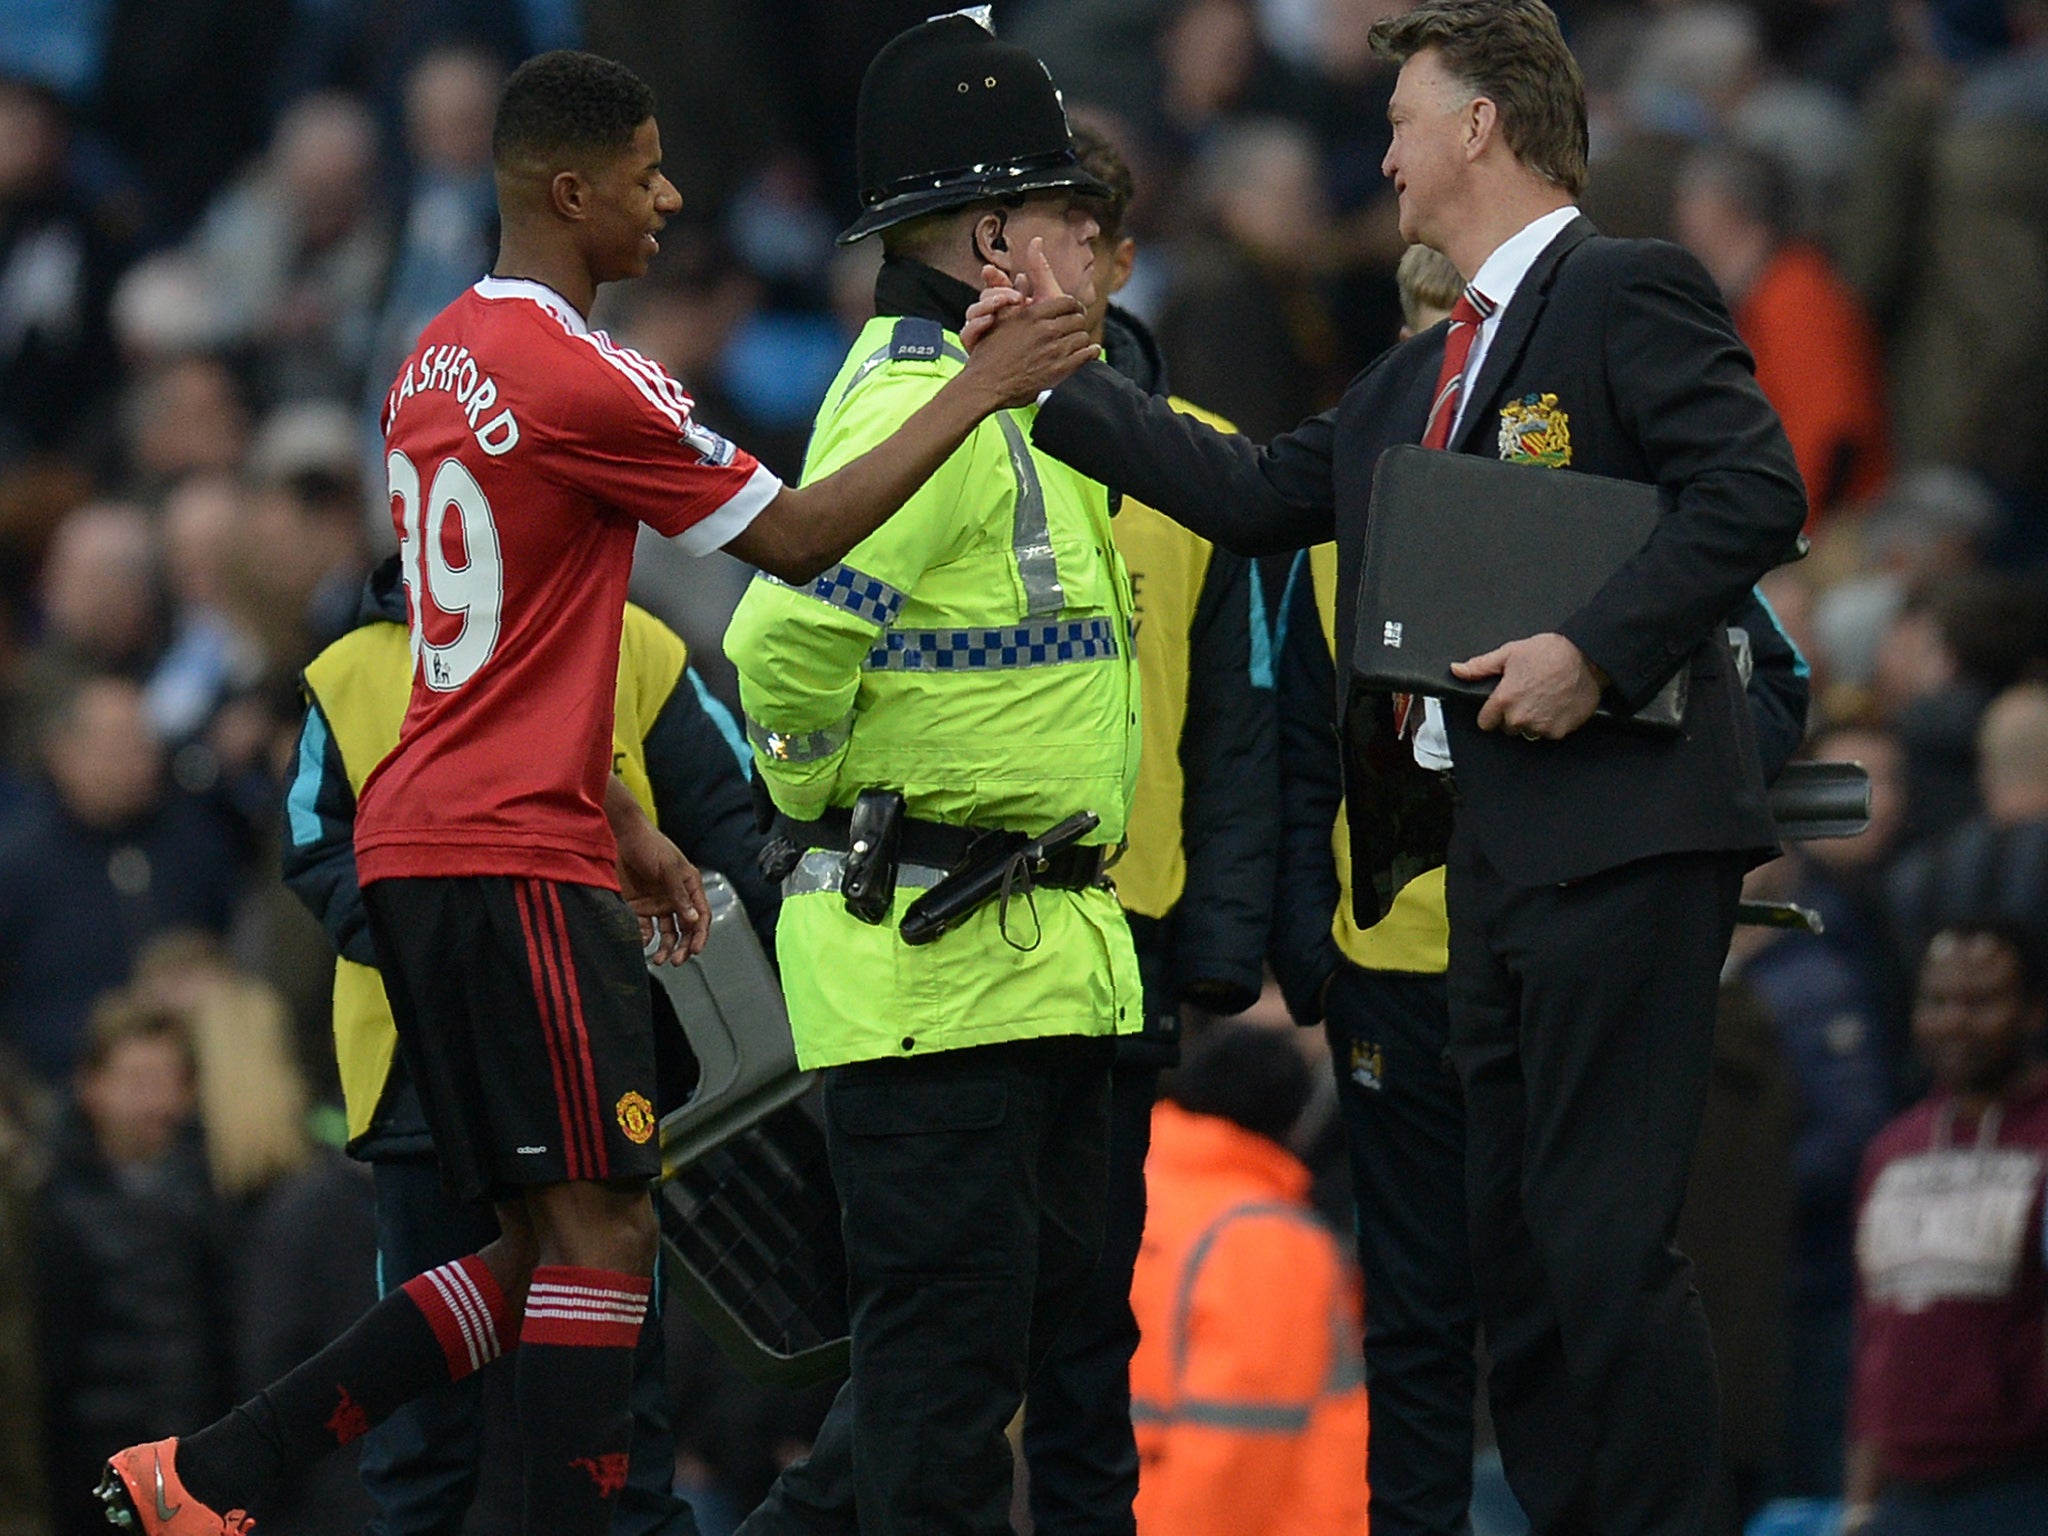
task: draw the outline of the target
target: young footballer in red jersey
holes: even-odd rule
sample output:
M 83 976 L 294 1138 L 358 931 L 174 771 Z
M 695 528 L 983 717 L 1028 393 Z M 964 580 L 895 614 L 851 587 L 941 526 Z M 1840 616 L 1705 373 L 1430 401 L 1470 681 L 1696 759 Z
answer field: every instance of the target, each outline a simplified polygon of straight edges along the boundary
M 699 553 L 722 547 L 789 581 L 809 581 L 881 524 L 994 409 L 1026 403 L 1094 355 L 1077 301 L 999 334 L 887 443 L 815 484 L 792 489 L 693 418 L 690 397 L 657 366 L 586 324 L 598 285 L 641 274 L 680 198 L 664 174 L 651 93 L 627 68 L 587 54 L 556 52 L 529 61 L 508 80 L 493 138 L 503 236 L 495 270 L 427 326 L 386 401 L 387 471 L 405 578 L 416 672 L 399 744 L 364 785 L 357 822 L 357 866 L 379 961 L 447 1180 L 459 1195 L 497 1201 L 502 1236 L 479 1253 L 407 1282 L 320 1354 L 210 1427 L 118 1453 L 101 1488 L 112 1520 L 148 1536 L 242 1536 L 250 1507 L 274 1478 L 355 1438 L 410 1397 L 481 1368 L 514 1346 L 529 1533 L 603 1536 L 627 1463 L 631 1361 L 650 1290 L 657 1230 L 646 1187 L 659 1168 L 644 940 L 657 960 L 680 964 L 703 946 L 710 914 L 695 872 L 609 771 L 615 672 L 636 528 L 642 521 Z

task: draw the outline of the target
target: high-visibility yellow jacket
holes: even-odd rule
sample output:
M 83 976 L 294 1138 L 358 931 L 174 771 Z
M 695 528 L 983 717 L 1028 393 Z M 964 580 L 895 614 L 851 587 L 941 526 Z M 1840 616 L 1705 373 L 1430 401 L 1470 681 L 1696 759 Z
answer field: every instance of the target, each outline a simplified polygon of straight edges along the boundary
M 1135 603 L 1133 631 L 1143 697 L 1139 769 L 1126 849 L 1113 870 L 1118 895 L 1129 917 L 1146 988 L 1149 1040 L 1125 1043 L 1128 1058 L 1171 1061 L 1182 1001 L 1225 1015 L 1251 1007 L 1263 984 L 1280 835 L 1274 673 L 1263 588 L 1253 566 L 1126 495 L 1112 520 L 1116 545 L 1129 570 Z M 1112 308 L 1106 339 L 1112 363 L 1121 366 L 1118 335 L 1143 336 L 1137 322 Z M 1229 431 L 1230 423 L 1171 395 L 1173 407 Z
M 987 418 L 895 516 L 816 581 L 797 588 L 759 577 L 744 596 L 726 633 L 758 769 L 781 810 L 809 820 L 875 786 L 902 791 L 911 817 L 953 825 L 1040 832 L 1085 809 L 1101 819 L 1088 841 L 1113 844 L 1124 838 L 1136 775 L 1140 686 L 1130 644 L 1131 590 L 1111 536 L 1105 488 L 1031 448 L 1029 408 Z M 844 910 L 836 857 L 815 850 L 786 881 L 778 939 L 798 1060 L 808 1068 L 1046 1035 L 1105 1035 L 1139 1029 L 1143 1006 L 1128 929 L 1113 893 L 1049 889 L 981 910 L 931 945 L 906 946 L 896 922 L 937 872 L 905 865 L 889 920 L 869 926 Z M 965 363 L 957 338 L 933 319 L 880 317 L 864 329 L 818 412 L 804 477 L 822 476 L 887 438 Z
M 1127 849 L 1116 868 L 1117 891 L 1127 911 L 1154 918 L 1165 916 L 1180 899 L 1188 875 L 1181 816 L 1186 788 L 1180 748 L 1187 715 L 1191 665 L 1190 624 L 1215 554 L 1214 545 L 1144 504 L 1125 498 L 1112 524 L 1116 546 L 1131 573 L 1135 605 L 1136 654 L 1146 705 L 1141 717 L 1142 750 Z M 1175 397 L 1173 407 L 1226 431 L 1234 430 L 1225 420 Z

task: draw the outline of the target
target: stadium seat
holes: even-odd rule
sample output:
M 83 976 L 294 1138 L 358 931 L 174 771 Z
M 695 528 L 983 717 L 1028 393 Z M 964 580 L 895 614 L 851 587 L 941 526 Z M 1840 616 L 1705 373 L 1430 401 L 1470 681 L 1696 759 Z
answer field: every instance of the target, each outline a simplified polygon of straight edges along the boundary
M 653 968 L 698 1065 L 698 1077 L 689 1099 L 662 1119 L 663 1173 L 658 1202 L 667 1285 L 741 1371 L 758 1381 L 796 1387 L 844 1373 L 847 1356 L 845 1273 L 838 1209 L 821 1128 L 806 1102 L 816 1076 L 799 1070 L 780 985 L 732 888 L 719 874 L 702 872 L 713 921 L 705 949 L 691 964 Z

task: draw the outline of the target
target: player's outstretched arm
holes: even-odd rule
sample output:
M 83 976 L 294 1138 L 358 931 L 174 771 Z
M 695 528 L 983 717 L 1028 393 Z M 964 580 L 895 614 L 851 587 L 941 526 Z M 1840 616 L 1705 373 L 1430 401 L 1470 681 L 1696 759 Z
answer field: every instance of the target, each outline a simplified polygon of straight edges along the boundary
M 892 515 L 940 467 L 982 420 L 997 409 L 1027 405 L 1100 353 L 1088 338 L 1080 301 L 1061 296 L 1034 303 L 982 340 L 965 366 L 887 440 L 813 484 L 785 488 L 725 549 L 786 582 L 806 583 L 837 562 Z M 1046 268 L 1041 241 L 1033 239 L 1026 259 L 1036 270 Z M 1042 280 L 1052 286 L 1049 269 Z

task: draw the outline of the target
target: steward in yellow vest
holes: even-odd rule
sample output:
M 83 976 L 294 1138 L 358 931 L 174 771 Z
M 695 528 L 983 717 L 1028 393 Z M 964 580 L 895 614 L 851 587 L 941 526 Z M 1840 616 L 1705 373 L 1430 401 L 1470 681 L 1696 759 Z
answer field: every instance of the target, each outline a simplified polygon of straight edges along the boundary
M 1465 1240 L 1464 1125 L 1461 1089 L 1448 1060 L 1447 924 L 1441 856 L 1397 890 L 1383 919 L 1360 927 L 1352 887 L 1353 865 L 1335 729 L 1336 676 L 1333 661 L 1337 548 L 1325 543 L 1296 558 L 1281 601 L 1279 688 L 1281 784 L 1286 828 L 1277 888 L 1272 965 L 1298 1023 L 1325 1025 L 1353 1178 L 1359 1259 L 1367 1287 L 1365 1353 L 1373 1393 L 1369 1475 L 1375 1524 L 1402 1531 L 1461 1529 L 1471 1499 L 1476 1307 Z
M 1129 917 L 1148 999 L 1146 1040 L 1171 1040 L 1182 1001 L 1227 1016 L 1255 1003 L 1262 985 L 1280 821 L 1273 658 L 1262 589 L 1250 562 L 1229 553 L 1132 498 L 1120 497 L 1112 523 L 1116 545 L 1129 569 L 1135 604 L 1133 631 L 1144 700 L 1138 777 L 1126 849 L 1112 871 L 1118 895 Z M 1166 377 L 1154 341 L 1138 318 L 1111 306 L 1103 328 L 1105 352 L 1113 367 L 1148 389 L 1163 389 Z M 1175 408 L 1231 432 L 1231 424 L 1189 402 L 1169 395 Z
M 356 878 L 352 831 L 357 793 L 373 768 L 395 744 L 408 701 L 412 667 L 403 591 L 394 557 L 367 580 L 356 627 L 316 657 L 303 674 L 307 713 L 286 782 L 284 880 L 322 923 L 337 951 L 333 1023 L 352 1154 L 365 1158 L 430 1151 L 425 1126 L 395 1050 L 396 1034 L 370 942 Z M 759 846 L 736 728 L 728 714 L 688 669 L 685 642 L 651 613 L 629 604 L 624 623 L 614 722 L 614 769 L 651 817 L 698 865 L 724 873 L 737 890 L 768 947 L 780 897 L 758 871 Z
M 1134 640 L 1145 700 L 1138 782 L 1126 849 L 1114 872 L 1144 977 L 1146 1028 L 1141 1035 L 1119 1037 L 1111 1087 L 1109 1173 L 1102 1256 L 1084 1297 L 1031 1382 L 1023 1439 L 1034 1524 L 1047 1531 L 1127 1529 L 1139 1489 L 1139 1453 L 1132 1422 L 1129 1366 L 1140 1335 L 1132 1304 L 1132 1277 L 1147 1219 L 1146 1168 L 1159 1071 L 1176 1062 L 1182 1002 L 1225 1015 L 1254 1003 L 1263 980 L 1280 821 L 1272 660 L 1261 586 L 1251 565 L 1112 488 L 1113 529 L 1135 593 Z M 1112 367 L 1153 394 L 1166 391 L 1165 364 L 1145 324 L 1110 301 L 1130 276 L 1137 250 L 1122 224 L 1134 187 L 1129 169 L 1112 141 L 1085 124 L 1074 135 L 1082 165 L 1111 190 L 1089 205 L 1097 218 L 1091 327 Z M 1175 408 L 1216 421 L 1186 401 L 1170 397 Z
M 1263 585 L 1252 565 L 1112 487 L 1110 502 L 1115 543 L 1129 570 L 1134 599 L 1134 644 L 1145 703 L 1138 777 L 1125 851 L 1113 870 L 1118 894 L 1130 920 L 1148 1000 L 1146 1033 L 1139 1040 L 1119 1039 L 1118 1062 L 1170 1065 L 1183 1002 L 1220 1016 L 1242 1012 L 1256 1001 L 1263 984 L 1280 825 L 1274 659 Z M 1098 295 L 1088 317 L 1109 365 L 1144 390 L 1165 396 L 1174 409 L 1229 433 L 1234 425 L 1169 391 L 1167 364 L 1147 324 L 1112 301 L 1132 275 L 1138 249 L 1123 224 L 1136 187 L 1118 146 L 1086 123 L 1074 132 L 1081 165 L 1110 189 L 1088 203 L 1098 222 L 1093 276 Z M 1136 1117 L 1141 1162 L 1145 1118 Z
M 1369 927 L 1361 926 L 1353 894 L 1351 854 L 1333 726 L 1336 685 L 1332 658 L 1336 593 L 1336 546 L 1324 543 L 1297 557 L 1280 604 L 1282 777 L 1288 829 L 1276 920 L 1275 969 L 1296 1020 L 1311 1024 L 1322 1017 L 1321 994 L 1339 960 L 1373 971 L 1441 976 L 1447 967 L 1448 922 L 1444 910 L 1444 868 L 1439 861 L 1399 887 L 1384 918 Z

